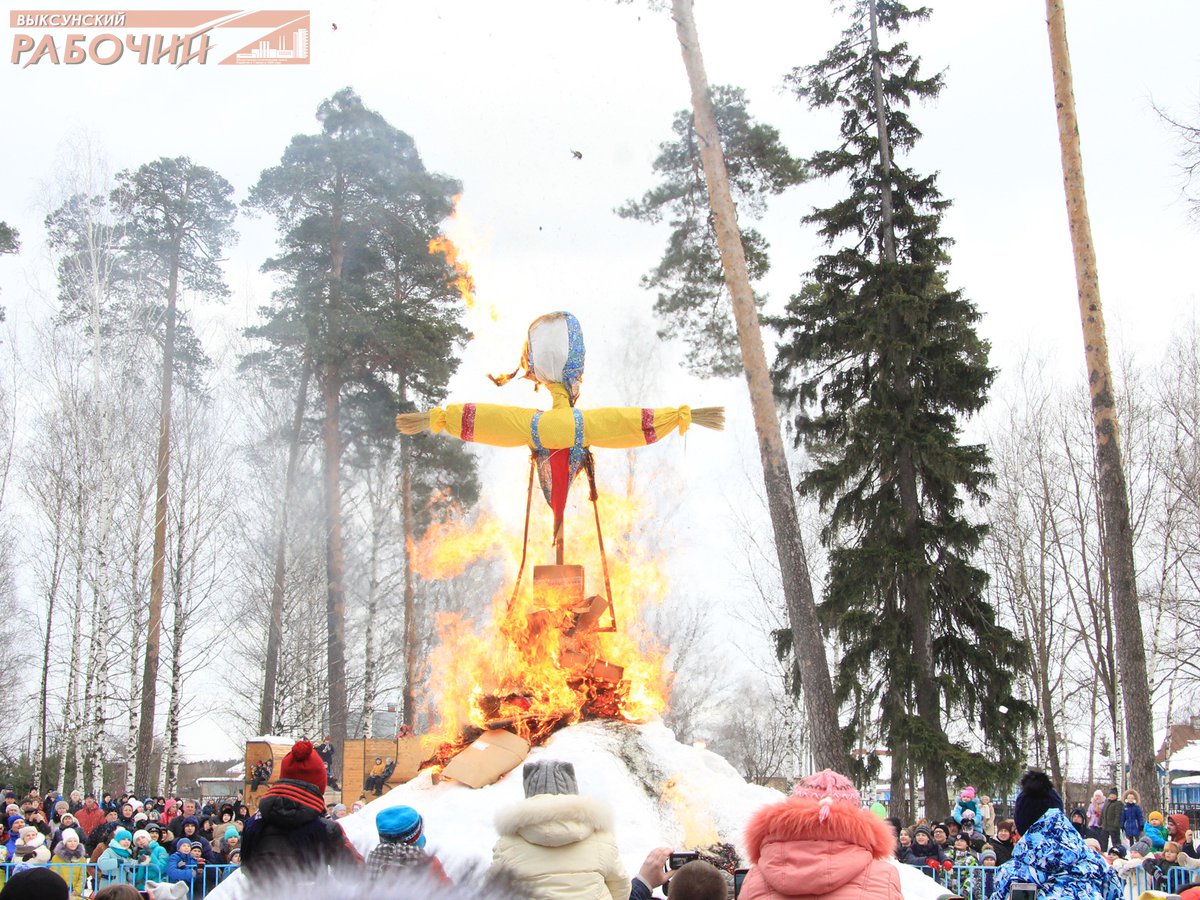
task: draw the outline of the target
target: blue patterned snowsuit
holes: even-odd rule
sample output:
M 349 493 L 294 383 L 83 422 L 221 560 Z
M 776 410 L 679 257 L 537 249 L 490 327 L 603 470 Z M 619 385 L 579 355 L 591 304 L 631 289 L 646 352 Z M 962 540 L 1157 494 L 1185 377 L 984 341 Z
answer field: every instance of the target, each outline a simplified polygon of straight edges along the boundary
M 1119 877 L 1096 852 L 1085 845 L 1082 838 L 1061 810 L 1049 809 L 1021 838 L 1014 848 L 1011 860 L 998 868 L 992 900 L 1007 900 L 1012 882 L 1029 882 L 1038 885 L 1038 900 L 1121 900 L 1121 883 Z

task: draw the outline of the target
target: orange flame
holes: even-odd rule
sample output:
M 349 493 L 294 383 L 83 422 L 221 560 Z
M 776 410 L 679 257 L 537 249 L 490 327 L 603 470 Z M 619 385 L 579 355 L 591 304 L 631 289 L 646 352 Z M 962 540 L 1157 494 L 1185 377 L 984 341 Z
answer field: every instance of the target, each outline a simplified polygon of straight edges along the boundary
M 427 251 L 431 254 L 442 254 L 452 273 L 452 277 L 446 283 L 455 289 L 462 298 L 468 311 L 473 310 L 476 305 L 476 284 L 460 247 L 446 232 L 429 241 Z M 460 194 L 452 198 L 452 212 L 447 223 L 446 231 L 459 231 L 460 243 L 463 236 L 464 227 L 459 215 Z M 491 319 L 496 320 L 495 310 L 491 309 Z
M 615 632 L 571 631 L 580 611 L 578 592 L 532 588 L 533 569 L 552 545 L 550 515 L 535 513 L 530 526 L 529 557 L 516 599 L 511 595 L 521 554 L 521 533 L 486 517 L 473 524 L 445 523 L 433 527 L 413 550 L 414 567 L 426 581 L 457 576 L 475 561 L 491 558 L 505 563 L 506 577 L 493 596 L 490 622 L 481 625 L 462 614 L 442 614 L 436 623 L 440 641 L 430 657 L 430 702 L 442 740 L 458 746 L 465 728 L 505 727 L 536 743 L 558 727 L 588 718 L 619 718 L 636 722 L 645 721 L 665 711 L 670 679 L 662 650 L 642 625 L 640 613 L 645 603 L 660 604 L 668 590 L 661 563 L 639 548 L 632 539 L 643 506 L 636 499 L 602 496 L 600 503 L 617 626 Z M 585 595 L 605 597 L 604 585 L 592 512 L 583 505 L 568 517 L 566 527 L 568 557 L 585 565 Z M 624 668 L 618 683 L 612 683 L 613 670 L 603 668 L 603 663 Z M 606 611 L 598 623 L 603 627 L 611 622 Z

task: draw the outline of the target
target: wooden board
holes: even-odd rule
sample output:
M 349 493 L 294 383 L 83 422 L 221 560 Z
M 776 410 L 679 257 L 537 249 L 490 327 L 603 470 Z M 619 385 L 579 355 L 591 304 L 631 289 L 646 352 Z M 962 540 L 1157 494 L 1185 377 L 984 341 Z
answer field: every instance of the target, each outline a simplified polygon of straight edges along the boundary
M 291 751 L 292 744 L 275 744 L 259 741 L 251 741 L 246 744 L 243 799 L 252 814 L 257 810 L 258 803 L 269 787 L 279 779 L 282 759 Z M 263 759 L 270 759 L 272 766 L 271 774 L 267 783 L 260 786 L 257 790 L 251 791 L 254 766 Z
M 396 766 L 384 788 L 384 792 L 415 777 L 424 758 L 420 739 L 414 735 L 393 740 L 369 739 L 349 740 L 345 742 L 344 762 L 342 770 L 343 780 L 343 796 L 347 798 L 357 798 L 365 792 L 365 779 L 374 765 L 375 757 L 381 757 L 385 763 L 390 758 L 396 760 Z M 373 793 L 367 796 L 368 800 L 375 798 Z

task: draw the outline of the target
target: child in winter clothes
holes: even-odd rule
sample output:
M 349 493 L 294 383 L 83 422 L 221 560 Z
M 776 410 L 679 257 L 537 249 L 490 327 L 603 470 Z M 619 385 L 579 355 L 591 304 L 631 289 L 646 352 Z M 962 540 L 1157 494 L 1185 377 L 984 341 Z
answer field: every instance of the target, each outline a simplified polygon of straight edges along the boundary
M 1145 825 L 1145 820 L 1143 812 L 1140 806 L 1140 795 L 1133 789 L 1126 792 L 1124 799 L 1124 806 L 1121 817 L 1121 828 L 1131 844 L 1140 836 Z
M 951 815 L 956 822 L 961 822 L 965 810 L 970 809 L 974 814 L 977 821 L 980 819 L 980 813 L 978 805 L 975 798 L 976 792 L 974 786 L 968 786 L 962 790 Z
M 971 867 L 968 871 L 955 871 L 950 874 L 948 887 L 952 888 L 960 897 L 969 897 L 975 900 L 983 900 L 984 895 L 982 879 L 977 877 L 973 871 L 978 865 L 978 859 L 971 850 L 968 839 L 965 834 L 960 833 L 954 840 L 953 846 L 947 855 L 954 867 Z
M 904 862 L 910 865 L 921 867 L 928 867 L 930 859 L 940 866 L 945 860 L 945 855 L 941 847 L 934 841 L 931 829 L 927 826 L 921 825 L 916 828 L 913 833 L 913 843 Z
M 1179 845 L 1173 842 L 1165 842 L 1163 850 L 1160 856 L 1146 859 L 1142 862 L 1142 868 L 1149 873 L 1152 879 L 1152 885 L 1155 890 L 1165 891 L 1168 886 L 1168 874 L 1170 870 L 1179 866 Z
M 1162 813 L 1158 811 L 1153 811 L 1148 814 L 1146 824 L 1144 828 L 1144 836 L 1150 841 L 1151 851 L 1161 852 L 1167 839 L 1167 835 Z
M 112 839 L 97 861 L 100 886 L 115 883 L 120 880 L 119 871 L 122 866 L 130 863 L 132 856 L 131 851 L 133 840 L 132 834 L 123 827 L 118 827 L 113 834 Z
M 196 873 L 197 863 L 192 854 L 192 842 L 186 838 L 182 838 L 176 842 L 176 851 L 168 857 L 165 879 L 168 882 L 181 882 L 187 884 L 190 890 Z
M 1095 790 L 1092 799 L 1086 809 L 1086 819 L 1088 826 L 1095 829 L 1099 829 L 1102 810 L 1105 802 L 1104 793 L 1100 790 Z
M 425 850 L 426 840 L 423 830 L 423 820 L 416 810 L 406 806 L 399 806 L 380 811 L 376 817 L 376 824 L 381 842 L 367 855 L 366 870 L 375 877 L 392 878 L 401 873 L 432 876 L 439 882 L 448 884 L 449 880 L 438 858 Z
M 828 769 L 799 781 L 791 797 L 758 810 L 746 825 L 746 842 L 753 868 L 748 871 L 740 896 L 741 900 L 764 900 L 783 897 L 818 896 L 826 900 L 902 900 L 900 876 L 892 860 L 895 840 L 888 824 L 860 805 L 859 794 L 848 779 Z
M 67 884 L 72 898 L 81 898 L 84 886 L 87 855 L 77 832 L 69 828 L 63 830 L 61 842 L 55 846 L 51 860 L 51 869 L 61 876 Z
M 493 849 L 493 871 L 511 879 L 515 894 L 537 900 L 569 896 L 596 898 L 610 895 L 615 900 L 626 900 L 630 893 L 630 881 L 623 868 L 612 829 L 612 811 L 600 798 L 580 796 L 572 764 L 555 760 L 525 763 L 522 772 L 525 799 L 498 811 L 494 820 L 499 837 Z M 887 824 L 875 819 L 886 832 Z M 888 831 L 889 853 L 893 842 Z

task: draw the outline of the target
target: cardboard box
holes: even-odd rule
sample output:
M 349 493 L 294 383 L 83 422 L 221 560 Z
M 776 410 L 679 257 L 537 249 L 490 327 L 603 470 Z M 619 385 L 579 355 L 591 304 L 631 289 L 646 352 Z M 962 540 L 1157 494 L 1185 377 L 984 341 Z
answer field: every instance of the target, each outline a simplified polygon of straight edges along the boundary
M 441 772 L 442 776 L 474 788 L 478 788 L 494 783 L 517 766 L 521 764 L 528 754 L 530 747 L 529 743 L 519 736 L 507 731 L 494 730 L 485 732 L 450 761 Z

